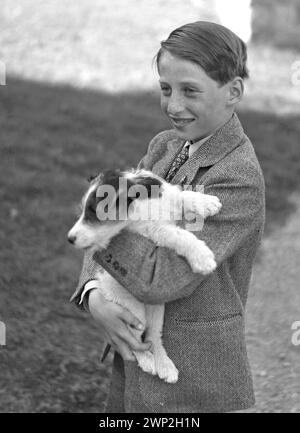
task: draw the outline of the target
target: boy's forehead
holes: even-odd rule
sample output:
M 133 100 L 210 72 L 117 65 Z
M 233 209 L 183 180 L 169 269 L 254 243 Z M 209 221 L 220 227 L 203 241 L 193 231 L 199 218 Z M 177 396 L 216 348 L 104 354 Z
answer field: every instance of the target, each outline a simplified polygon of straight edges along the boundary
M 183 83 L 192 83 L 196 84 L 200 82 L 207 81 L 213 81 L 206 73 L 202 67 L 194 62 L 175 56 L 168 52 L 164 52 L 161 57 L 159 61 L 159 74 L 161 82 L 167 81 L 172 78 Z

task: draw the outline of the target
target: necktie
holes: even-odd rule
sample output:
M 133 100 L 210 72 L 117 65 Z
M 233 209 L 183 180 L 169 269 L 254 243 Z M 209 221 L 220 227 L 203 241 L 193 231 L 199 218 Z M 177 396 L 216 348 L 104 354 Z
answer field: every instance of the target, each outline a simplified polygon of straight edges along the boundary
M 171 181 L 179 169 L 187 160 L 189 156 L 189 145 L 185 146 L 183 146 L 183 147 L 173 162 L 165 178 L 166 181 L 169 182 Z

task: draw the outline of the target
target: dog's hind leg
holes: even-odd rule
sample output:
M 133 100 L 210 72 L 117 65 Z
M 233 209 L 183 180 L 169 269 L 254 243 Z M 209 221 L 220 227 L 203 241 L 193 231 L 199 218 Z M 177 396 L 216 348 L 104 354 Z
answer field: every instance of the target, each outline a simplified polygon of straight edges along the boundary
M 128 325 L 128 329 L 135 337 L 139 342 L 146 327 L 146 318 L 145 305 L 139 301 L 126 289 L 122 286 L 108 273 L 105 271 L 98 275 L 99 286 L 102 294 L 107 300 L 118 304 L 129 310 L 135 317 L 137 317 L 144 327 L 141 331 Z M 149 351 L 133 351 L 139 366 L 146 372 L 155 375 L 155 363 L 153 354 Z
M 156 373 L 160 378 L 169 383 L 176 383 L 178 379 L 178 371 L 172 361 L 168 356 L 162 342 L 162 333 L 164 317 L 164 304 L 158 305 L 150 305 L 145 305 L 146 311 L 146 319 L 147 323 L 146 336 L 145 341 L 151 341 L 153 345 L 153 354 L 154 356 Z
M 147 373 L 154 375 L 156 374 L 155 361 L 153 353 L 148 350 L 146 351 L 133 351 L 133 353 L 137 360 L 138 364 L 141 369 Z M 134 328 L 130 328 L 130 332 L 135 336 L 137 340 L 141 341 L 141 336 L 143 333 L 143 331 L 139 331 Z
M 157 374 L 156 369 L 154 356 L 152 352 L 148 351 L 132 351 L 135 356 L 137 360 L 139 366 L 143 371 L 152 375 L 153 375 Z

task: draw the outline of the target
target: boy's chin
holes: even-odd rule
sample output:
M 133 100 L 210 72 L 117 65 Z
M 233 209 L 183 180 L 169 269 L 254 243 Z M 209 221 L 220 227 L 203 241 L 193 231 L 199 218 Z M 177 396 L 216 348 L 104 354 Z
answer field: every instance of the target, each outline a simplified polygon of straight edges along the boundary
M 179 129 L 174 128 L 179 138 L 183 139 L 186 141 L 192 142 L 194 143 L 200 140 L 206 136 L 201 134 L 200 132 L 198 135 L 193 134 L 178 130 Z M 208 133 L 207 135 L 209 135 Z
M 191 134 L 188 133 L 174 127 L 174 129 L 179 138 L 183 139 L 187 141 L 189 141 L 193 139 Z

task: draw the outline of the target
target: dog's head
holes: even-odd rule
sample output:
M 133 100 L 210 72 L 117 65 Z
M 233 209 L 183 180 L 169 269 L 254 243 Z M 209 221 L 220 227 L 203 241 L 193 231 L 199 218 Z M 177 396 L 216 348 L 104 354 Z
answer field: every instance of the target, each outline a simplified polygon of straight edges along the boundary
M 123 172 L 119 170 L 106 170 L 106 171 L 94 177 L 90 178 L 90 185 L 82 200 L 81 207 L 81 214 L 78 220 L 68 233 L 68 240 L 77 248 L 101 247 L 105 248 L 112 237 L 128 224 L 128 215 L 133 211 L 135 200 L 149 198 L 151 185 L 161 186 L 161 182 L 158 177 L 153 176 L 146 171 L 132 172 Z

